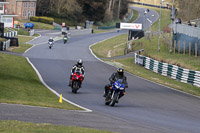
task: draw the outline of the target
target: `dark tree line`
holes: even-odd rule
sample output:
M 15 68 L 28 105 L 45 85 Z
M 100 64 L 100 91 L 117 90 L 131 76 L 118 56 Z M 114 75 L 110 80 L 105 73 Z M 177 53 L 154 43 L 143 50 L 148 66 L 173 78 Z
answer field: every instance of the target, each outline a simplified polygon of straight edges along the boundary
M 92 20 L 96 22 L 99 21 L 105 22 L 108 21 L 115 19 L 122 19 L 125 14 L 127 13 L 128 9 L 128 5 L 127 0 L 37 0 L 37 10 L 36 15 L 39 16 L 50 16 L 64 18 L 75 21 L 79 22 L 83 22 L 86 20 Z

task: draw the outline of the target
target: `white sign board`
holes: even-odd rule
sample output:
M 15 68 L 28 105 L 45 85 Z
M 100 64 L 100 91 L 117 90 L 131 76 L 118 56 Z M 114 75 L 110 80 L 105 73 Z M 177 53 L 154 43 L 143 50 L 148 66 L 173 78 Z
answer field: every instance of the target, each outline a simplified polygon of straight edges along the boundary
M 142 24 L 138 23 L 120 23 L 120 29 L 127 29 L 132 30 L 130 29 L 141 30 L 142 28 Z

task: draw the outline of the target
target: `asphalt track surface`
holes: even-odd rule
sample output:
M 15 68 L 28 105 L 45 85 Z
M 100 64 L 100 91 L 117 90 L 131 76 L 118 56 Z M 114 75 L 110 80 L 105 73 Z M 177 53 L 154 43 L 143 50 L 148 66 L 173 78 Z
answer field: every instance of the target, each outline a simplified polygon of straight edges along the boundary
M 72 36 L 65 45 L 62 40 L 56 42 L 52 49 L 49 49 L 46 41 L 49 36 L 57 36 L 59 33 L 51 31 L 38 31 L 42 36 L 29 43 L 35 44 L 35 46 L 23 55 L 27 56 L 40 73 L 45 83 L 65 98 L 75 103 L 92 110 L 94 112 L 87 112 L 69 111 L 58 109 L 35 107 L 20 105 L 4 104 L 0 104 L 0 119 L 5 120 L 17 120 L 41 123 L 49 123 L 61 125 L 70 125 L 88 127 L 126 133 L 161 133 L 159 132 L 168 133 L 200 133 L 200 99 L 195 97 L 154 83 L 135 76 L 126 72 L 125 74 L 128 80 L 129 87 L 126 91 L 126 94 L 115 107 L 105 106 L 103 97 L 104 85 L 108 83 L 108 79 L 111 74 L 116 71 L 116 68 L 100 61 L 93 56 L 89 50 L 89 46 L 95 43 L 120 34 L 127 33 L 127 31 L 114 32 L 99 34 L 93 34 L 81 36 Z M 71 68 L 79 57 L 83 59 L 86 72 L 85 79 L 81 88 L 77 94 L 72 94 L 71 90 L 68 86 L 67 87 Z M 137 20 L 137 22 L 142 22 L 143 18 L 140 16 Z M 136 8 L 142 13 L 143 9 Z

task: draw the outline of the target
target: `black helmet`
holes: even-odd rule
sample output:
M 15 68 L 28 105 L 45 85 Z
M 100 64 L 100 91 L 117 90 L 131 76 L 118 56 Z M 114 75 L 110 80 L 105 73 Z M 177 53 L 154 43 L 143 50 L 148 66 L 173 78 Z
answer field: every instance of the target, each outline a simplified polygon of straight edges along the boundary
M 124 71 L 124 69 L 120 68 L 119 67 L 117 71 L 119 75 L 123 75 Z
M 82 66 L 83 62 L 82 59 L 80 59 L 77 61 L 77 65 L 78 65 Z

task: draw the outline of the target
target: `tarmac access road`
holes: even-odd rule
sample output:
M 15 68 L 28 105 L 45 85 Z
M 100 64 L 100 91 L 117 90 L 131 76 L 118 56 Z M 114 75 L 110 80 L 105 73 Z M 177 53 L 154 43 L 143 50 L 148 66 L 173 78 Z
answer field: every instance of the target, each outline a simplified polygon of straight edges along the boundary
M 105 106 L 103 97 L 104 85 L 108 83 L 108 79 L 111 74 L 116 71 L 116 68 L 100 61 L 93 56 L 89 50 L 89 46 L 100 41 L 122 34 L 127 33 L 127 31 L 121 30 L 123 31 L 97 34 L 92 34 L 77 36 L 72 36 L 66 44 L 63 44 L 63 40 L 56 41 L 52 49 L 49 49 L 47 44 L 40 44 L 41 42 L 40 38 L 47 37 L 46 32 L 41 33 L 42 36 L 30 42 L 35 44 L 34 47 L 24 54 L 32 63 L 40 73 L 46 84 L 67 99 L 86 108 L 93 110 L 93 112 L 81 112 L 56 109 L 7 104 L 0 104 L 0 120 L 17 120 L 41 123 L 49 123 L 61 125 L 71 125 L 101 129 L 125 133 L 199 133 L 200 129 L 200 98 L 195 97 L 143 79 L 128 73 L 125 73 L 130 87 L 126 89 L 126 94 L 115 107 Z M 71 90 L 68 86 L 69 77 L 71 68 L 79 58 L 83 58 L 83 62 L 86 72 L 85 79 L 81 88 L 77 94 L 72 94 Z M 143 11 L 143 9 L 137 8 L 137 10 Z

